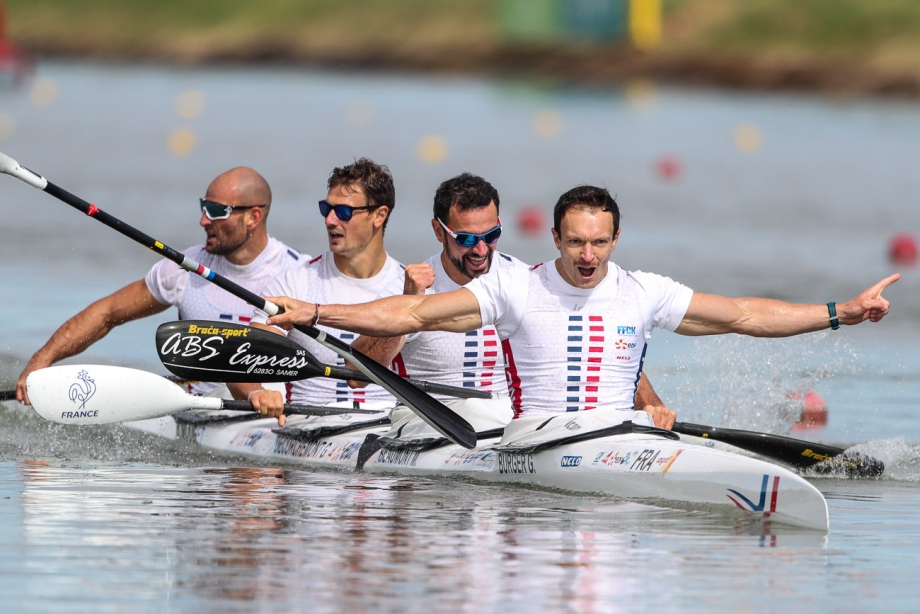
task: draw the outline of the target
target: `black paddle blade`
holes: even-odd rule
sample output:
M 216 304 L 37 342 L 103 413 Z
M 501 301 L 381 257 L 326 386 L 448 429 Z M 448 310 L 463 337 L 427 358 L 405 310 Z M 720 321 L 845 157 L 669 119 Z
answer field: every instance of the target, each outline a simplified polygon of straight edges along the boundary
M 308 351 L 281 335 L 262 329 L 226 322 L 200 320 L 187 320 L 165 323 L 159 326 L 156 335 L 157 352 L 164 366 L 175 375 L 184 378 L 215 382 L 254 382 L 295 381 L 325 375 L 325 370 L 317 366 L 317 361 Z
M 783 462 L 800 470 L 811 470 L 823 475 L 843 475 L 849 477 L 880 477 L 884 471 L 884 464 L 879 460 L 841 448 L 772 434 L 676 422 L 671 429 L 679 433 L 723 442 L 754 453 Z
M 818 475 L 842 476 L 853 478 L 880 478 L 884 472 L 885 466 L 882 461 L 851 450 L 846 450 L 842 454 L 817 463 L 809 469 Z

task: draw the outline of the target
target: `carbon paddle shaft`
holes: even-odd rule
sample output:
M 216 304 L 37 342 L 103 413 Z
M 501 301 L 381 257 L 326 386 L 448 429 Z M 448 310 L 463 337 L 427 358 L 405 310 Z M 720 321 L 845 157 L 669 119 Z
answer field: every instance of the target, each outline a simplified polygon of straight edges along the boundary
M 452 441 L 466 448 L 474 448 L 477 440 L 475 431 L 467 421 L 444 405 L 378 363 L 323 331 L 296 324 L 294 328 L 347 359 L 376 380 L 378 384 L 405 403 L 429 424 Z M 225 278 L 183 254 L 143 233 L 102 210 L 52 183 L 40 175 L 22 166 L 10 157 L 0 153 L 0 172 L 9 174 L 49 194 L 172 261 L 184 269 L 202 277 L 250 304 L 268 313 L 280 313 L 280 307 L 268 303 L 261 297 Z

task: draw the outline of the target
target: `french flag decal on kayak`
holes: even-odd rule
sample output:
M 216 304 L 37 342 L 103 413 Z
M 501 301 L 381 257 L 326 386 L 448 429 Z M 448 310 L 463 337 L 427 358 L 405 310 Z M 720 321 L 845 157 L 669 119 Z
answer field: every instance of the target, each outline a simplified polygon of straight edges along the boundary
M 738 508 L 748 511 L 763 512 L 765 517 L 769 517 L 776 509 L 780 476 L 773 477 L 772 490 L 769 489 L 770 476 L 766 473 L 763 478 L 759 502 L 756 504 L 736 490 L 732 489 L 728 489 L 729 493 L 727 496 Z M 769 509 L 766 510 L 768 490 L 770 491 L 770 496 Z

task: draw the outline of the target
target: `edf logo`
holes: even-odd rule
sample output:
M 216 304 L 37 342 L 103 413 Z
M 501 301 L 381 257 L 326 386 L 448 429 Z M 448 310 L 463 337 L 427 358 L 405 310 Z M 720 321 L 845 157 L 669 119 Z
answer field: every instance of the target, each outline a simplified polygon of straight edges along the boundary
M 629 335 L 636 336 L 636 326 L 617 326 L 617 335 Z
M 563 456 L 561 460 L 561 467 L 575 467 L 579 466 L 583 456 Z

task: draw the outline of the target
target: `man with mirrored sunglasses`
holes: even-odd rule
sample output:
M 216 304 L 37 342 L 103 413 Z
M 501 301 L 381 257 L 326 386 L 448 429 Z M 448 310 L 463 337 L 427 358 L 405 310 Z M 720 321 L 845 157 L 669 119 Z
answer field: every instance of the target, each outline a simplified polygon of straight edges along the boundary
M 330 302 L 359 303 L 399 293 L 403 287 L 404 267 L 387 254 L 384 247 L 384 232 L 391 213 L 395 207 L 395 189 L 389 169 L 363 157 L 348 166 L 335 168 L 329 176 L 327 197 L 319 202 L 319 213 L 323 217 L 329 244 L 328 251 L 289 270 L 266 285 L 264 294 L 281 293 L 318 303 Z M 392 405 L 396 400 L 380 386 L 371 385 L 363 389 L 351 389 L 343 382 L 321 377 L 288 383 L 287 396 L 289 403 L 310 403 L 348 402 L 361 404 Z M 236 398 L 249 398 L 256 408 L 282 406 L 284 398 L 273 391 L 262 390 L 259 384 L 234 384 L 229 387 Z M 298 331 L 288 333 L 292 340 L 306 348 L 324 363 L 345 365 L 339 356 Z M 356 337 L 353 333 L 322 327 L 349 345 Z M 267 318 L 267 314 L 255 309 L 253 324 L 259 327 Z M 267 327 L 278 333 L 282 329 Z
M 519 260 L 496 249 L 502 229 L 499 213 L 500 199 L 497 190 L 484 178 L 468 173 L 464 173 L 445 181 L 438 187 L 434 199 L 431 227 L 443 250 L 424 262 L 407 266 L 404 294 L 413 295 L 442 293 L 460 289 L 479 276 L 500 275 L 502 271 L 526 271 L 531 268 Z M 461 333 L 431 330 L 394 337 L 361 336 L 353 344 L 355 348 L 385 365 L 393 364 L 400 375 L 448 385 L 465 387 L 509 395 L 508 380 L 514 382 L 516 375 L 513 367 L 505 365 L 505 357 L 510 351 L 506 340 L 501 340 L 494 326 L 486 326 L 477 330 Z M 664 406 L 643 374 L 637 388 L 636 407 L 651 414 L 657 425 L 668 428 L 674 423 L 675 413 Z M 501 411 L 505 405 L 511 417 L 513 399 L 505 396 L 505 402 L 497 405 L 494 410 Z M 455 402 L 450 397 L 439 397 L 443 402 Z M 520 389 L 512 386 L 512 394 L 520 395 Z M 517 397 L 513 405 L 520 405 Z
M 179 319 L 199 319 L 246 323 L 251 320 L 252 307 L 204 279 L 182 269 L 171 260 L 158 260 L 146 276 L 95 302 L 63 324 L 42 348 L 32 356 L 17 382 L 17 399 L 28 403 L 25 386 L 26 377 L 33 371 L 84 351 L 118 325 L 162 312 L 172 305 L 178 307 Z M 270 187 L 263 177 L 251 168 L 237 167 L 219 175 L 208 187 L 204 198 L 199 199 L 200 211 L 199 225 L 205 230 L 205 242 L 187 249 L 182 252 L 219 274 L 256 293 L 261 293 L 265 284 L 279 273 L 296 263 L 301 257 L 300 253 L 267 234 L 267 219 L 272 200 Z M 230 397 L 224 384 L 198 382 L 190 386 L 190 392 Z

